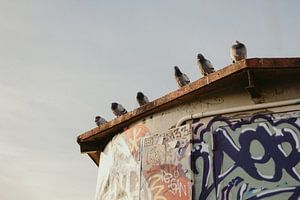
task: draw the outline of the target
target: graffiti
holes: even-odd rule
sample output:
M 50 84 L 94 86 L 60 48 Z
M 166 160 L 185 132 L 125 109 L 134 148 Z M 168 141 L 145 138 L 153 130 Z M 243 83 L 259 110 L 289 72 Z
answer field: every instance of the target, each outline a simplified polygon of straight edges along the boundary
M 178 171 L 178 170 L 173 171 L 173 173 L 170 173 L 166 171 L 162 170 L 161 169 L 163 183 L 167 185 L 168 190 L 174 194 L 172 195 L 174 195 L 178 194 L 180 196 L 178 197 L 187 196 L 187 190 L 186 185 L 183 185 L 181 181 L 180 183 L 179 177 L 180 179 L 180 175 Z
M 148 130 L 146 127 L 139 125 L 129 129 L 122 134 L 115 137 L 106 148 L 103 155 L 99 169 L 99 173 L 97 199 L 109 199 L 113 200 L 120 199 L 126 199 L 135 200 L 139 199 L 152 200 L 152 199 L 159 200 L 176 199 L 190 200 L 191 194 L 191 172 L 188 159 L 190 152 L 191 144 L 190 146 L 191 127 L 188 125 L 165 132 L 165 133 L 147 136 Z M 101 166 L 110 166 L 107 168 L 104 167 L 100 172 Z M 107 175 L 100 175 L 104 170 Z
M 100 158 L 99 172 L 97 184 L 97 188 L 96 199 L 99 200 L 105 199 L 116 200 L 128 199 L 133 200 L 138 200 L 140 196 L 140 167 L 139 154 L 140 150 L 141 138 L 148 133 L 148 129 L 143 126 L 139 125 L 127 130 L 124 134 L 115 136 L 113 139 L 106 147 Z
M 147 193 L 142 195 L 142 199 L 165 199 L 184 200 L 190 200 L 190 196 L 191 192 L 190 190 L 191 186 L 191 182 L 186 178 L 182 172 L 182 169 L 179 169 L 176 165 L 164 164 L 162 165 L 157 165 L 146 171 L 145 170 L 143 174 L 146 179 L 142 186 L 142 187 L 151 192 L 151 194 Z M 149 197 L 150 194 L 150 198 Z
M 214 191 L 216 191 L 216 198 L 227 199 L 233 199 L 233 196 L 229 197 L 234 184 L 227 185 L 220 189 L 220 187 L 229 176 L 235 171 L 246 173 L 248 178 L 257 181 L 277 182 L 282 180 L 283 176 L 289 175 L 292 180 L 291 184 L 299 185 L 300 177 L 298 170 L 296 168 L 300 160 L 300 153 L 299 142 L 300 128 L 296 118 L 291 118 L 275 120 L 270 116 L 257 115 L 259 116 L 254 116 L 249 120 L 241 120 L 233 123 L 225 117 L 218 116 L 210 120 L 208 124 L 200 123 L 194 124 L 194 131 L 195 139 L 191 141 L 194 145 L 191 156 L 192 160 L 192 169 L 197 179 L 194 188 L 196 190 L 193 194 L 196 199 L 206 199 Z M 299 191 L 298 187 L 286 187 L 286 190 L 281 187 L 271 190 L 266 193 L 267 187 L 260 190 L 252 190 L 251 197 L 246 199 L 251 199 L 260 198 L 274 195 L 289 191 L 291 196 L 296 195 Z M 239 188 L 239 199 L 244 199 L 243 195 L 252 189 L 243 184 Z M 258 152 L 263 155 L 252 155 L 255 148 L 260 148 Z M 197 164 L 199 159 L 203 161 L 203 165 L 200 168 Z M 233 164 L 224 167 L 229 158 Z M 245 178 L 240 178 L 238 182 L 239 183 L 245 180 L 250 181 Z M 201 192 L 196 193 L 198 185 Z M 209 180 L 214 180 L 209 184 Z
M 185 126 L 169 130 L 164 133 L 152 135 L 143 138 L 142 171 L 143 177 L 141 186 L 142 191 L 147 191 L 151 193 L 151 194 L 143 192 L 141 199 L 154 199 L 158 198 L 162 199 L 185 200 L 190 200 L 191 198 L 192 173 L 190 167 L 190 162 L 189 158 L 191 146 L 190 139 L 191 141 L 191 129 L 190 125 L 185 125 Z M 151 187 L 151 190 L 147 189 Z
M 236 186 L 243 181 L 243 179 L 239 177 L 236 177 L 230 181 L 229 184 L 222 189 L 221 200 L 230 200 L 229 195 L 232 188 Z M 239 195 L 237 199 L 240 199 L 240 197 Z
M 115 177 L 110 179 L 109 186 L 108 184 L 103 192 L 101 200 L 102 199 L 110 199 L 114 200 L 125 199 L 130 199 L 137 200 L 139 197 L 138 177 L 137 177 L 136 173 L 132 172 L 130 174 L 126 175 L 120 175 L 116 174 Z
M 164 187 L 160 182 L 160 176 L 159 174 L 155 174 L 148 179 L 148 180 L 150 187 L 149 185 L 149 189 L 151 193 L 152 194 L 153 194 L 152 198 L 150 199 L 157 200 L 167 200 L 167 199 L 163 194 Z
M 242 200 L 277 199 L 296 199 L 300 197 L 300 111 L 292 111 L 283 113 L 248 115 L 234 115 L 237 119 L 219 116 L 194 120 L 192 125 L 188 124 L 174 128 L 162 133 L 150 133 L 147 127 L 138 125 L 116 136 L 107 146 L 101 157 L 97 187 L 97 200 L 103 199 L 158 200 L 187 200 L 196 199 L 203 200 L 208 199 L 229 200 L 233 199 Z
M 139 125 L 136 126 L 126 131 L 124 135 L 125 135 L 128 143 L 128 145 L 132 154 L 136 160 L 139 160 L 140 152 L 140 145 L 142 137 L 148 132 L 148 130 L 145 126 Z
M 186 138 L 190 138 L 190 136 L 189 127 L 187 126 L 180 126 L 182 127 L 178 127 L 170 130 L 163 134 L 164 136 L 164 140 L 166 141 L 177 140 Z

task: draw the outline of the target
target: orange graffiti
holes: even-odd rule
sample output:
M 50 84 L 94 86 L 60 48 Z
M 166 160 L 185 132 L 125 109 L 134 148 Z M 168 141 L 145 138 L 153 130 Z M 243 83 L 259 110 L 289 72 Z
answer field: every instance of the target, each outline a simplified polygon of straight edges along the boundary
M 142 125 L 137 125 L 132 128 L 128 129 L 125 133 L 126 139 L 128 140 L 126 140 L 128 144 L 130 150 L 135 159 L 135 160 L 139 160 L 139 153 L 141 141 L 142 137 L 146 135 L 149 131 L 150 130 L 146 127 Z
M 150 186 L 149 188 L 151 192 L 153 195 L 153 199 L 156 200 L 166 200 L 168 199 L 161 194 L 163 194 L 164 186 L 161 182 L 160 178 L 161 180 L 160 174 L 155 174 L 149 178 L 148 181 Z
M 148 170 L 149 171 L 144 171 L 144 176 L 149 178 L 146 180 L 150 186 L 150 192 L 151 190 L 153 196 L 160 200 L 168 199 L 177 200 L 190 200 L 191 192 L 191 184 L 189 180 L 184 176 L 176 166 L 167 164 L 165 165 L 155 166 Z

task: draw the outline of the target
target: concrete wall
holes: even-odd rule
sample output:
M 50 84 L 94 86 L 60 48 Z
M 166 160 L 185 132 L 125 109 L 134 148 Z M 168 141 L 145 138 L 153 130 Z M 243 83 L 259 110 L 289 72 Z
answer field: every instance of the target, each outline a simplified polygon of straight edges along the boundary
M 176 199 L 259 199 L 297 199 L 300 195 L 300 149 L 299 145 L 300 125 L 300 105 L 289 106 L 207 117 L 188 121 L 184 126 L 174 127 L 177 121 L 184 116 L 196 113 L 254 104 L 242 88 L 230 88 L 205 97 L 196 98 L 186 103 L 168 110 L 159 112 L 136 123 L 120 134 L 116 135 L 101 154 L 96 195 L 96 199 L 124 200 L 131 199 L 155 200 Z M 292 87 L 288 86 L 284 89 L 273 85 L 273 87 L 265 91 L 264 101 L 269 102 L 274 100 L 279 101 L 300 96 L 299 88 L 287 89 Z M 288 95 L 282 95 L 282 91 Z

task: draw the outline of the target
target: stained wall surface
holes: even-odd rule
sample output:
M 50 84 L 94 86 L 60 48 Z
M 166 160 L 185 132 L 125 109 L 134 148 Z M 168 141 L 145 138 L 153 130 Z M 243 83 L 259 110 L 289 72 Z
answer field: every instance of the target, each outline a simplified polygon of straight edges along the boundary
M 130 199 L 134 200 L 141 199 L 146 200 L 189 199 L 228 199 L 298 199 L 300 195 L 300 148 L 299 144 L 300 126 L 300 108 L 299 104 L 281 107 L 276 107 L 197 118 L 187 121 L 177 128 L 175 124 L 184 116 L 201 112 L 215 111 L 229 108 L 255 104 L 243 89 L 233 88 L 212 94 L 154 114 L 143 119 L 131 125 L 128 129 L 114 137 L 101 154 L 96 193 L 96 199 L 124 200 Z M 275 84 L 267 90 L 263 90 L 266 94 L 264 102 L 277 102 L 300 97 L 300 89 L 289 85 L 284 90 Z
M 118 135 L 112 140 L 101 155 L 97 191 L 97 199 L 205 199 L 269 199 L 297 199 L 300 195 L 300 150 L 299 146 L 300 124 L 300 109 L 291 111 L 275 112 L 268 114 L 248 114 L 239 119 L 232 116 L 217 116 L 195 120 L 191 123 L 178 127 L 162 133 L 152 132 L 144 125 L 137 125 Z

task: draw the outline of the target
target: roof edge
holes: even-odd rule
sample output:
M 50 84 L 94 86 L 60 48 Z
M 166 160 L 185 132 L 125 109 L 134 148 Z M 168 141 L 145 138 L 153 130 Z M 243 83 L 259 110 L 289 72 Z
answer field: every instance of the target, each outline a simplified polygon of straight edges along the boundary
M 106 133 L 110 132 L 117 127 L 118 130 L 122 130 L 129 122 L 133 123 L 139 119 L 148 115 L 155 113 L 156 110 L 177 99 L 184 96 L 189 93 L 195 91 L 212 83 L 220 80 L 231 75 L 241 71 L 245 69 L 249 69 L 256 68 L 254 69 L 275 68 L 300 68 L 300 57 L 296 57 L 294 58 L 252 58 L 243 60 L 227 66 L 217 71 L 199 79 L 183 87 L 169 93 L 145 105 L 135 109 L 102 125 L 94 128 L 78 136 L 77 139 L 78 145 L 87 141 L 92 141 L 94 136 L 97 136 L 98 139 L 107 137 Z

